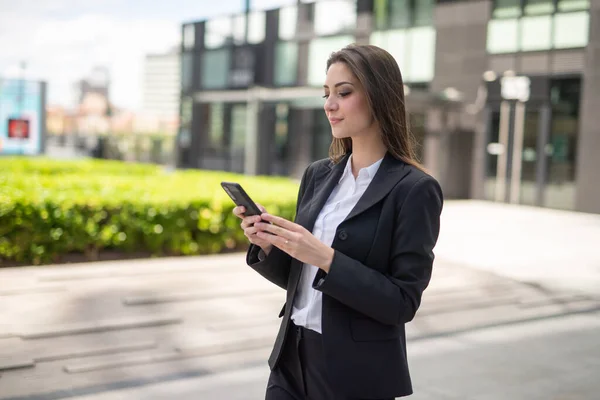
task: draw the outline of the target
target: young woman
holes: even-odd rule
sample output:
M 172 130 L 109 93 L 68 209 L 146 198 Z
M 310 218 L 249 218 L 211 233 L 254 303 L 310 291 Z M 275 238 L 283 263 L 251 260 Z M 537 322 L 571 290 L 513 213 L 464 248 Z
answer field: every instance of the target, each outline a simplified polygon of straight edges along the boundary
M 333 135 L 329 158 L 315 162 L 307 167 L 300 185 L 295 223 L 265 212 L 261 216 L 244 217 L 244 207 L 235 207 L 234 214 L 243 219 L 241 225 L 251 244 L 247 256 L 247 263 L 265 278 L 287 290 L 287 301 L 280 313 L 283 318 L 269 363 L 271 370 L 266 396 L 267 400 L 296 399 L 326 400 L 349 399 L 391 399 L 412 394 L 412 390 L 407 361 L 405 326 L 415 316 L 423 293 L 430 280 L 443 200 L 439 183 L 425 172 L 415 159 L 412 137 L 408 128 L 401 72 L 393 57 L 383 49 L 369 45 L 350 45 L 331 55 L 327 62 L 327 72 L 324 86 L 325 110 Z

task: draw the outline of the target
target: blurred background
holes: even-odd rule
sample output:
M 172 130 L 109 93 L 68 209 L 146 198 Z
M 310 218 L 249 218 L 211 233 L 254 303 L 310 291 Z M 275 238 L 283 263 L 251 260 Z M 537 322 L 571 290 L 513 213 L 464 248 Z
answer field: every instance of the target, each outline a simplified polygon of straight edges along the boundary
M 328 54 L 350 43 L 373 44 L 390 51 L 402 70 L 411 130 L 417 139 L 419 159 L 441 184 L 446 199 L 433 279 L 417 318 L 407 328 L 416 399 L 596 399 L 600 386 L 600 253 L 596 250 L 600 236 L 600 112 L 600 0 L 220 0 L 122 1 L 42 0 L 19 2 L 0 0 L 0 267 L 0 370 L 0 399 L 145 399 L 149 398 L 262 399 L 268 373 L 265 363 L 275 336 L 284 293 L 244 266 L 247 242 L 231 212 L 233 205 L 219 186 L 221 180 L 237 181 L 270 212 L 293 219 L 299 177 L 310 162 L 327 156 L 332 131 L 321 107 Z

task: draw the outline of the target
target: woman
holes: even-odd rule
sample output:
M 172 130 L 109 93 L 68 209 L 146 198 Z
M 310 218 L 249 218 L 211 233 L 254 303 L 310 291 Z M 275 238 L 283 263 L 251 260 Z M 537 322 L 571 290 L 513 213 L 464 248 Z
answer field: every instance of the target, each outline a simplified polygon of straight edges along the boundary
M 421 296 L 430 281 L 443 199 L 439 184 L 420 167 L 414 156 L 413 140 L 408 128 L 404 101 L 403 82 L 398 65 L 389 53 L 375 46 L 350 45 L 331 55 L 327 62 L 324 109 L 331 126 L 333 138 L 328 159 L 317 161 L 307 167 L 300 185 L 295 223 L 265 212 L 261 216 L 243 217 L 244 207 L 234 209 L 251 244 L 247 256 L 248 264 L 267 279 L 287 290 L 287 301 L 280 315 L 283 319 L 269 362 L 271 370 L 266 396 L 267 400 L 294 399 L 328 400 L 347 399 L 388 399 L 412 394 L 412 388 L 407 363 L 404 324 L 412 320 L 420 304 Z

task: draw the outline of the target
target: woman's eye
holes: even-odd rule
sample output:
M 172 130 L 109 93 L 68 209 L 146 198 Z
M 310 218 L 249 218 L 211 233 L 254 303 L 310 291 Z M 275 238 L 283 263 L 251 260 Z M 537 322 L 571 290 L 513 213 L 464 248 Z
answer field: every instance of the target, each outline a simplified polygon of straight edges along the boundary
M 351 92 L 342 92 L 338 94 L 342 97 L 345 97 L 349 95 Z
M 329 94 L 324 94 L 326 95 L 322 96 L 325 100 L 326 99 L 329 97 Z

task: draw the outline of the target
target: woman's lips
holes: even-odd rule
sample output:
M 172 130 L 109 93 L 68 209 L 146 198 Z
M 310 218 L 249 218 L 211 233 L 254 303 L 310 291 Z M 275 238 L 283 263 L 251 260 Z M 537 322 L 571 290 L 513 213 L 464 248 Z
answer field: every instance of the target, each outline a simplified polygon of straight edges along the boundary
M 343 121 L 343 119 L 337 118 L 329 118 L 330 124 L 333 125 L 337 124 L 342 121 Z

